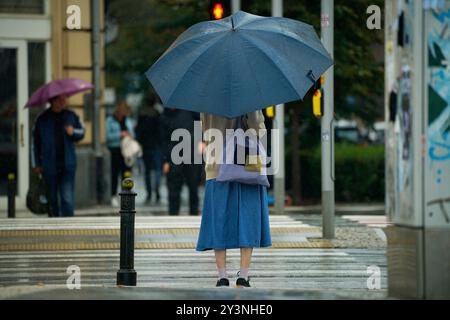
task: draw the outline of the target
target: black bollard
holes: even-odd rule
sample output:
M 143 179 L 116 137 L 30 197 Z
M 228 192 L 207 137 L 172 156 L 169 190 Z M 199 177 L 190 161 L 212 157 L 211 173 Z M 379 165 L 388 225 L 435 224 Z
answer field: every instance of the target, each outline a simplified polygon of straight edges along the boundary
M 120 213 L 121 217 L 120 234 L 120 269 L 117 273 L 117 285 L 130 286 L 136 286 L 137 278 L 137 274 L 134 268 L 134 247 L 135 225 L 135 198 L 137 194 L 132 191 L 134 184 L 133 180 L 127 178 L 122 181 L 122 191 L 120 194 Z
M 15 218 L 15 205 L 16 187 L 15 174 L 13 173 L 9 173 L 8 176 L 7 198 L 8 206 L 7 211 L 8 209 L 8 218 Z

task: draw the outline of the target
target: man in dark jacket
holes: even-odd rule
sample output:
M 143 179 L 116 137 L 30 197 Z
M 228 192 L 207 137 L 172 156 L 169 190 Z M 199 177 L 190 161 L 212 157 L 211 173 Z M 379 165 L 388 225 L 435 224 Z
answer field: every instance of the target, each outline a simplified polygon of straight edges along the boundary
M 178 215 L 180 207 L 180 197 L 183 184 L 186 183 L 189 190 L 189 197 L 190 215 L 198 215 L 199 198 L 198 197 L 198 188 L 201 177 L 202 164 L 194 164 L 194 153 L 197 152 L 197 146 L 194 140 L 194 121 L 198 121 L 200 118 L 198 113 L 183 110 L 171 109 L 166 108 L 161 117 L 161 132 L 163 163 L 163 172 L 167 177 L 167 182 L 169 194 L 169 215 Z M 171 141 L 172 134 L 175 129 L 186 129 L 190 134 L 191 159 L 188 163 L 174 164 L 173 160 L 171 156 L 172 150 L 180 141 Z M 184 157 L 182 154 L 178 156 Z
M 84 128 L 78 116 L 72 111 L 66 109 L 67 102 L 65 96 L 58 96 L 50 99 L 51 107 L 41 113 L 37 119 L 33 130 L 32 157 L 33 170 L 37 173 L 41 173 L 46 181 L 49 191 L 51 210 L 50 216 L 73 216 L 74 212 L 74 182 L 76 166 L 76 156 L 74 143 L 83 139 L 85 132 Z M 60 201 L 59 205 L 58 197 Z
M 162 166 L 160 128 L 160 113 L 155 107 L 156 100 L 153 95 L 148 98 L 146 105 L 142 107 L 139 113 L 136 129 L 136 137 L 143 149 L 143 158 L 145 170 L 145 181 L 147 193 L 147 202 L 151 202 L 152 194 L 151 171 L 154 171 L 156 200 L 158 203 L 160 199 L 159 190 Z

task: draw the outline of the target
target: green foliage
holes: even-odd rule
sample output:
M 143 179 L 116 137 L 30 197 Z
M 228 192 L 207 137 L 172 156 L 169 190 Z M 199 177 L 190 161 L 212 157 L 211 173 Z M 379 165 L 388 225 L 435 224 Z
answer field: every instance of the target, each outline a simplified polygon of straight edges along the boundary
M 125 93 L 127 89 L 127 75 L 141 75 L 141 87 L 144 92 L 150 85 L 144 77 L 145 72 L 182 32 L 190 26 L 200 21 L 208 19 L 208 0 L 143 0 L 137 1 L 115 0 L 107 0 L 107 14 L 118 22 L 119 30 L 119 35 L 115 41 L 106 46 L 106 60 L 107 86 L 115 87 L 120 93 Z
M 335 9 L 334 14 L 335 18 L 334 41 L 335 50 L 334 54 L 335 62 L 335 112 L 338 117 L 348 117 L 354 115 L 363 119 L 370 124 L 378 117 L 383 116 L 383 108 L 382 97 L 384 89 L 384 68 L 383 61 L 376 61 L 374 52 L 383 48 L 384 30 L 369 30 L 366 26 L 367 15 L 366 11 L 368 6 L 375 5 L 384 8 L 384 0 L 335 0 Z M 312 1 L 284 0 L 284 16 L 305 22 L 314 26 L 316 31 L 320 35 L 321 28 L 320 24 L 321 4 L 320 0 Z M 243 1 L 243 9 L 256 14 L 265 15 L 270 15 L 271 1 L 259 0 Z M 296 107 L 302 105 L 301 101 L 288 104 Z M 309 115 L 313 115 L 310 109 L 308 105 Z M 353 97 L 352 101 L 347 97 Z M 311 98 L 307 95 L 306 100 Z
M 384 146 L 380 145 L 366 146 L 367 147 L 347 144 L 336 144 L 335 149 L 335 196 L 337 202 L 349 202 L 384 201 Z M 313 200 L 320 201 L 321 191 L 321 153 L 320 146 L 313 149 L 305 150 L 300 151 L 302 193 L 302 197 L 307 200 Z M 289 172 L 290 160 L 286 160 L 287 172 Z M 288 181 L 287 181 L 289 189 L 291 175 L 287 174 Z M 289 154 L 287 158 L 291 158 Z
M 127 75 L 142 75 L 184 30 L 197 22 L 209 19 L 208 7 L 209 1 L 205 0 L 142 0 L 138 1 L 116 0 L 106 0 L 108 16 L 113 17 L 119 24 L 119 37 L 106 47 L 106 60 L 107 86 L 112 86 L 122 93 L 127 90 Z M 383 43 L 384 30 L 370 30 L 366 29 L 367 7 L 373 4 L 383 7 L 384 0 L 335 0 L 335 111 L 338 116 L 347 117 L 354 114 L 371 123 L 383 110 L 380 100 L 384 87 L 383 64 L 374 58 L 374 47 Z M 284 0 L 284 15 L 313 25 L 320 35 L 320 0 Z M 271 15 L 271 0 L 242 0 L 242 10 L 266 16 Z M 311 108 L 299 101 L 288 105 L 304 108 L 300 113 L 301 118 L 312 117 Z M 142 76 L 142 91 L 150 86 Z M 354 97 L 354 103 L 349 102 L 348 96 Z M 310 100 L 309 95 L 304 101 Z M 314 129 L 316 123 L 312 123 Z

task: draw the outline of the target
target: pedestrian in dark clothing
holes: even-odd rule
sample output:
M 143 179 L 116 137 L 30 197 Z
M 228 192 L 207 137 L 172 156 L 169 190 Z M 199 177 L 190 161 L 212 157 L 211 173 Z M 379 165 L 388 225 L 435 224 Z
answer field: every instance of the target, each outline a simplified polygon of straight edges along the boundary
M 199 198 L 198 197 L 198 188 L 200 180 L 202 167 L 201 164 L 194 164 L 194 153 L 197 152 L 197 146 L 194 140 L 194 121 L 198 121 L 200 118 L 199 114 L 184 110 L 170 109 L 166 108 L 161 117 L 161 133 L 163 161 L 163 172 L 167 177 L 167 181 L 169 196 L 169 215 L 179 215 L 181 192 L 183 184 L 186 183 L 189 190 L 189 199 L 190 215 L 198 215 Z M 184 129 L 188 131 L 190 135 L 190 139 L 191 153 L 190 161 L 187 163 L 175 164 L 171 156 L 172 150 L 180 141 L 171 141 L 172 132 L 177 129 Z M 178 155 L 183 158 L 183 154 Z
M 49 189 L 49 197 L 51 209 L 50 216 L 74 216 L 74 185 L 76 166 L 76 156 L 74 143 L 84 139 L 85 130 L 79 118 L 74 112 L 67 109 L 67 101 L 65 96 L 57 96 L 50 100 L 51 107 L 42 112 L 37 119 L 33 130 L 32 157 L 32 165 L 35 172 L 43 175 Z
M 117 195 L 118 177 L 125 178 L 124 173 L 131 170 L 131 168 L 127 166 L 121 151 L 121 139 L 126 136 L 134 137 L 133 125 L 128 117 L 131 111 L 130 107 L 124 102 L 119 102 L 113 114 L 106 119 L 107 143 L 111 158 L 111 191 L 112 199 L 111 201 L 112 205 L 117 207 L 119 204 Z
M 160 136 L 160 113 L 155 107 L 156 100 L 152 94 L 148 100 L 146 105 L 142 107 L 139 113 L 136 129 L 136 137 L 143 149 L 143 158 L 145 170 L 144 174 L 147 193 L 147 202 L 151 201 L 152 195 L 152 189 L 151 172 L 154 172 L 155 191 L 156 195 L 156 201 L 160 202 L 160 195 L 159 190 L 162 171 L 161 139 Z

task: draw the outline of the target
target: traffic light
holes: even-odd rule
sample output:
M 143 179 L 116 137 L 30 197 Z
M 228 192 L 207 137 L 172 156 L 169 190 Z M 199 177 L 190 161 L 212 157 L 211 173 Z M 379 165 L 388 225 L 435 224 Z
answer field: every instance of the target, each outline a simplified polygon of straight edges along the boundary
M 315 83 L 315 89 L 313 97 L 313 113 L 315 117 L 320 118 L 322 117 L 324 112 L 323 103 L 323 91 L 322 87 L 324 83 L 324 76 L 322 75 L 319 80 Z
M 210 19 L 213 20 L 218 20 L 226 17 L 230 15 L 231 13 L 231 5 L 230 0 L 210 0 L 209 10 L 210 14 Z
M 317 89 L 314 93 L 313 98 L 313 113 L 315 117 L 320 118 L 323 116 L 322 99 L 322 94 L 321 89 Z
M 265 109 L 266 115 L 269 118 L 274 118 L 275 114 L 274 106 L 270 106 Z

